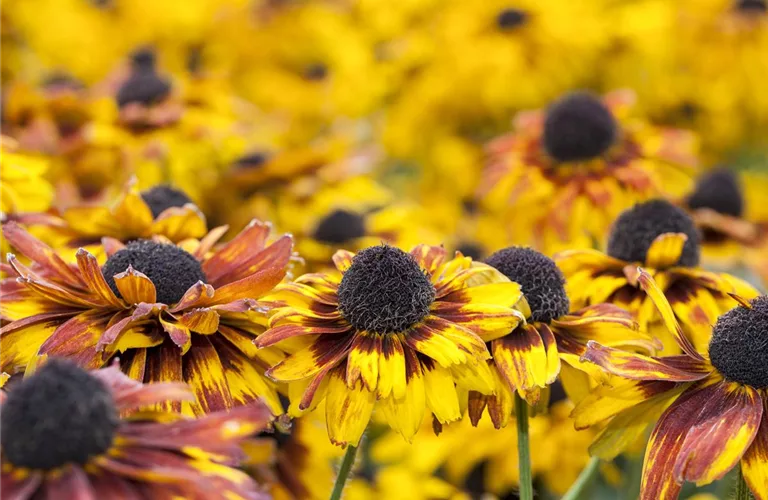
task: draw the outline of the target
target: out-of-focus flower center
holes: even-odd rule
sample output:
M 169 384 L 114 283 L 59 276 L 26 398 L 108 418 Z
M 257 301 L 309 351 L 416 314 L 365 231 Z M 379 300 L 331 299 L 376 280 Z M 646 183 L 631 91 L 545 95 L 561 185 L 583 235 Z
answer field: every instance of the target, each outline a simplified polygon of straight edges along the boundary
M 262 152 L 254 152 L 243 156 L 236 160 L 234 164 L 235 168 L 240 169 L 247 169 L 258 168 L 264 165 L 268 161 L 269 157 L 266 153 Z
M 307 66 L 304 72 L 304 76 L 307 80 L 314 81 L 319 81 L 325 79 L 328 74 L 328 69 L 326 65 L 321 63 L 314 63 Z
M 130 265 L 135 270 L 145 274 L 153 283 L 156 289 L 157 302 L 168 304 L 173 304 L 179 301 L 187 290 L 199 281 L 206 282 L 206 277 L 199 262 L 190 254 L 175 245 L 163 244 L 148 240 L 139 240 L 131 243 L 108 258 L 101 270 L 114 293 L 120 297 L 119 291 L 114 280 L 115 275 L 126 271 Z
M 154 219 L 165 210 L 172 207 L 182 207 L 188 203 L 192 203 L 192 200 L 182 191 L 171 187 L 167 185 L 159 185 L 140 193 L 141 197 L 151 210 Z
M 116 98 L 120 108 L 132 103 L 137 103 L 149 106 L 161 102 L 170 94 L 171 88 L 170 82 L 156 73 L 154 54 L 148 50 L 139 50 L 132 58 L 132 74 L 122 85 L 119 89 Z
M 457 245 L 456 250 L 460 252 L 465 256 L 470 257 L 474 260 L 480 260 L 484 255 L 484 250 L 482 246 L 474 242 L 469 241 L 465 241 Z
M 768 389 L 768 297 L 760 296 L 751 301 L 751 309 L 741 306 L 736 307 L 719 317 L 714 327 L 709 347 L 709 354 L 712 365 L 727 379 L 747 385 L 757 389 Z
M 551 105 L 547 111 L 544 125 L 543 146 L 548 155 L 560 162 L 568 162 L 589 160 L 600 156 L 612 146 L 618 136 L 618 125 L 612 113 L 597 97 L 585 92 L 574 92 L 565 96 Z
M 32 376 L 24 380 L 11 390 L 2 406 L 2 424 L 1 433 L 4 458 L 15 467 L 49 470 L 68 464 L 85 464 L 90 458 L 103 453 L 110 447 L 120 420 L 112 395 L 103 383 L 69 361 L 52 358 Z
M 739 217 L 743 214 L 744 202 L 736 174 L 726 169 L 716 169 L 702 176 L 698 181 L 695 190 L 688 199 L 687 204 L 692 209 L 708 208 L 722 214 Z
M 430 307 L 435 297 L 435 290 L 429 278 L 412 256 L 399 249 L 386 245 L 380 245 L 363 250 L 355 256 L 349 269 L 345 272 L 338 289 L 339 309 L 344 318 L 358 330 L 379 333 L 389 333 L 405 331 L 420 322 L 428 315 Z
M 506 31 L 506 30 L 510 30 L 523 24 L 527 21 L 528 15 L 525 11 L 514 8 L 506 8 L 499 12 L 496 18 L 496 23 L 499 29 Z
M 648 250 L 655 239 L 662 234 L 669 233 L 682 233 L 686 235 L 687 239 L 677 265 L 692 267 L 698 266 L 700 254 L 700 236 L 691 218 L 681 209 L 664 200 L 651 200 L 624 211 L 614 222 L 609 236 L 607 252 L 611 257 L 630 262 L 645 262 Z
M 768 10 L 768 2 L 765 0 L 737 0 L 735 3 L 735 8 L 740 12 L 748 14 L 765 14 Z
M 319 222 L 313 234 L 313 238 L 324 243 L 335 244 L 341 244 L 365 235 L 365 222 L 361 215 L 344 210 L 335 210 Z
M 523 247 L 510 247 L 492 254 L 485 262 L 499 271 L 511 280 L 519 284 L 531 310 L 531 320 L 547 323 L 568 313 L 570 305 L 564 288 L 565 280 L 562 273 L 552 259 L 532 249 Z

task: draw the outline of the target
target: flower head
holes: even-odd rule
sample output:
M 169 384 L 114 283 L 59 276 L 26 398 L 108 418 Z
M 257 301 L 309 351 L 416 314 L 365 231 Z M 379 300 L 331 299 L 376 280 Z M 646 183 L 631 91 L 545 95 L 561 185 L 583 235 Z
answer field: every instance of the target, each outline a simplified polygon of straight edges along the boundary
M 761 296 L 749 301 L 734 295 L 740 305 L 719 316 L 712 330 L 708 347 L 698 349 L 687 339 L 662 291 L 647 271 L 639 270 L 639 281 L 655 305 L 683 354 L 678 356 L 655 357 L 614 349 L 591 341 L 582 359 L 626 380 L 609 391 L 587 397 L 574 411 L 577 427 L 585 427 L 599 423 L 604 427 L 591 449 L 595 453 L 607 457 L 615 456 L 656 420 L 645 456 L 641 494 L 641 499 L 676 499 L 685 481 L 704 485 L 721 478 L 739 463 L 746 482 L 759 499 L 768 494 L 765 461 L 768 456 L 768 374 L 765 351 L 765 337 L 768 326 L 768 298 Z
M 705 271 L 699 267 L 701 238 L 693 220 L 681 209 L 664 200 L 651 200 L 624 211 L 614 222 L 608 240 L 607 255 L 595 250 L 572 250 L 559 253 L 554 257 L 567 279 L 567 291 L 576 308 L 603 302 L 614 304 L 631 312 L 642 328 L 662 340 L 666 354 L 676 354 L 679 348 L 668 332 L 650 300 L 639 286 L 637 268 L 641 266 L 654 276 L 670 302 L 675 315 L 688 337 L 700 348 L 707 346 L 711 326 L 720 314 L 729 309 L 732 303 L 729 293 L 733 292 L 752 299 L 758 293 L 750 284 L 727 274 Z
M 71 491 L 72 497 L 107 498 L 126 496 L 205 498 L 261 498 L 258 486 L 248 476 L 232 467 L 240 456 L 239 443 L 246 437 L 267 427 L 271 419 L 269 411 L 259 403 L 193 420 L 151 411 L 134 412 L 140 407 L 167 400 L 193 399 L 193 395 L 183 384 L 167 383 L 144 386 L 124 375 L 117 366 L 88 372 L 67 360 L 51 357 L 8 391 L 0 407 L 2 418 L 2 495 L 22 500 Z
M 277 344 L 294 353 L 267 371 L 274 380 L 289 382 L 292 401 L 291 413 L 298 414 L 325 401 L 328 434 L 332 442 L 343 445 L 358 443 L 376 404 L 382 409 L 388 423 L 408 440 L 416 433 L 428 408 L 440 424 L 461 419 L 460 393 L 469 389 L 484 394 L 493 394 L 495 382 L 486 361 L 490 356 L 482 339 L 497 337 L 515 327 L 523 318 L 517 309 L 521 296 L 519 287 L 489 266 L 477 263 L 459 254 L 450 260 L 443 248 L 421 245 L 408 252 L 386 245 L 366 248 L 357 254 L 339 250 L 333 258 L 338 272 L 306 274 L 293 283 L 281 284 L 270 298 L 278 305 L 272 312 L 268 331 L 257 338 L 256 345 L 263 348 Z
M 509 241 L 533 246 L 548 253 L 566 248 L 587 248 L 603 238 L 610 223 L 622 210 L 637 202 L 661 195 L 681 195 L 690 183 L 690 170 L 695 162 L 693 137 L 680 130 L 659 130 L 629 116 L 628 112 L 633 96 L 626 92 L 616 92 L 601 98 L 586 92 L 573 92 L 564 95 L 545 110 L 522 113 L 516 119 L 514 132 L 493 140 L 488 146 L 489 160 L 477 194 L 487 209 L 508 221 L 508 226 L 515 229 L 506 236 Z
M 262 374 L 269 363 L 283 356 L 276 348 L 257 352 L 249 340 L 264 329 L 266 304 L 258 301 L 284 278 L 291 255 L 292 239 L 286 235 L 267 245 L 271 226 L 255 221 L 228 243 L 213 249 L 224 228 L 214 230 L 201 240 L 186 240 L 181 247 L 159 240 L 138 240 L 125 245 L 113 239 L 106 247 L 107 260 L 101 267 L 93 255 L 82 249 L 77 254 L 77 266 L 68 265 L 54 251 L 12 222 L 3 226 L 4 234 L 10 243 L 33 262 L 25 267 L 13 254 L 7 259 L 16 277 L 3 280 L 0 312 L 7 323 L 2 329 L 0 363 L 4 371 L 14 372 L 24 367 L 35 354 L 47 354 L 72 358 L 83 367 L 98 368 L 117 356 L 125 372 L 141 381 L 183 381 L 189 383 L 198 398 L 193 404 L 172 403 L 173 409 L 197 414 L 235 407 L 262 397 L 276 414 L 282 410 L 275 388 Z

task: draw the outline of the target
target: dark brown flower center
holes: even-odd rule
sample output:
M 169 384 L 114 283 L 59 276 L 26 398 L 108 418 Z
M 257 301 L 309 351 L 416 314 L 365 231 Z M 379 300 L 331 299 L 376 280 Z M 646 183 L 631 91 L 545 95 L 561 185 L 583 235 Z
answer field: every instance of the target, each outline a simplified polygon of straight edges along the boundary
M 339 244 L 347 242 L 365 235 L 365 222 L 362 215 L 343 210 L 335 210 L 319 222 L 313 234 L 314 239 L 329 244 Z
M 0 429 L 4 458 L 17 467 L 48 470 L 68 464 L 85 464 L 93 457 L 104 453 L 111 446 L 119 421 L 119 416 L 111 393 L 102 382 L 67 360 L 51 358 L 32 376 L 25 379 L 9 391 L 8 397 L 1 407 L 2 425 Z
M 738 179 L 734 172 L 724 168 L 714 170 L 702 176 L 698 181 L 695 190 L 689 197 L 687 203 L 692 210 L 707 208 L 722 214 L 739 217 L 743 214 L 744 203 Z
M 506 8 L 499 12 L 496 18 L 496 23 L 499 29 L 505 31 L 513 29 L 525 23 L 528 18 L 528 14 L 522 10 L 514 8 Z
M 181 207 L 193 201 L 182 191 L 166 185 L 159 185 L 141 192 L 141 197 L 151 210 L 153 218 L 157 218 L 165 210 L 172 207 Z
M 119 297 L 121 296 L 114 280 L 115 275 L 126 271 L 130 265 L 135 270 L 145 274 L 153 283 L 156 290 L 157 302 L 168 304 L 176 304 L 188 289 L 199 281 L 206 282 L 206 277 L 199 262 L 190 254 L 175 245 L 163 244 L 148 240 L 138 240 L 131 243 L 108 258 L 102 269 L 105 278 L 112 291 Z
M 519 284 L 530 307 L 532 320 L 547 323 L 568 313 L 570 305 L 564 288 L 565 280 L 562 273 L 552 259 L 532 249 L 523 247 L 510 247 L 492 254 L 485 262 L 499 271 L 512 281 Z
M 379 333 L 389 333 L 406 331 L 424 319 L 428 314 L 435 297 L 435 289 L 429 278 L 411 255 L 389 245 L 380 245 L 363 250 L 355 256 L 349 269 L 345 272 L 338 289 L 339 309 L 344 318 L 358 330 Z
M 132 57 L 132 73 L 119 89 L 116 97 L 117 103 L 120 108 L 132 103 L 137 103 L 147 106 L 156 104 L 164 100 L 171 93 L 171 84 L 169 80 L 158 75 L 156 71 L 155 53 L 148 49 L 143 49 L 136 52 Z
M 614 222 L 609 236 L 607 252 L 611 257 L 630 262 L 645 262 L 648 250 L 657 237 L 666 233 L 683 233 L 688 237 L 677 265 L 689 267 L 696 267 L 699 262 L 699 234 L 691 218 L 681 209 L 664 200 L 651 200 L 624 211 Z
M 714 327 L 709 346 L 709 354 L 712 365 L 727 379 L 747 385 L 757 389 L 768 389 L 768 297 L 760 296 L 751 301 L 751 309 L 739 305 L 719 317 Z
M 768 2 L 765 0 L 737 0 L 735 3 L 735 8 L 740 12 L 747 14 L 765 14 L 768 10 Z
M 544 148 L 548 155 L 560 162 L 583 161 L 599 157 L 612 146 L 618 136 L 618 125 L 611 111 L 604 105 L 600 99 L 587 92 L 573 92 L 563 97 L 548 108 L 544 124 L 543 143 Z

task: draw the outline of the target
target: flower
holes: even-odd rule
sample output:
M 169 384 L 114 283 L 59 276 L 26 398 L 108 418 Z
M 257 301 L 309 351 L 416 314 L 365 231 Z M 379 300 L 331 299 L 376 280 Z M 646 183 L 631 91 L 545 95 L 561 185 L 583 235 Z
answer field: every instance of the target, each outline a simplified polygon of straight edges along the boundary
M 100 244 L 103 238 L 108 238 L 123 242 L 139 239 L 148 239 L 159 235 L 176 244 L 188 239 L 202 238 L 207 232 L 207 224 L 205 216 L 183 191 L 167 185 L 160 185 L 141 191 L 137 190 L 135 179 L 127 185 L 120 198 L 110 207 L 102 205 L 79 205 L 64 210 L 60 219 L 54 222 L 62 236 L 56 247 L 69 249 L 84 247 L 98 255 L 101 251 Z
M 682 210 L 663 200 L 650 200 L 623 212 L 616 220 L 609 236 L 607 255 L 597 250 L 574 250 L 562 252 L 554 257 L 566 277 L 569 298 L 579 307 L 604 302 L 617 305 L 631 312 L 644 330 L 661 339 L 666 354 L 680 353 L 676 343 L 663 326 L 662 319 L 653 307 L 651 301 L 638 286 L 637 266 L 642 265 L 656 280 L 670 302 L 675 315 L 687 336 L 697 347 L 705 348 L 709 339 L 710 328 L 718 316 L 730 308 L 731 300 L 728 294 L 733 292 L 750 299 L 758 294 L 751 285 L 728 274 L 705 271 L 699 267 L 700 237 L 690 217 Z
M 94 498 L 139 497 L 146 498 L 265 498 L 254 481 L 234 467 L 241 452 L 238 444 L 249 435 L 266 427 L 272 418 L 265 405 L 255 403 L 227 412 L 215 413 L 199 419 L 187 419 L 153 411 L 134 411 L 141 407 L 168 400 L 195 399 L 183 384 L 171 383 L 144 385 L 125 376 L 117 366 L 87 372 L 67 360 L 51 358 L 8 392 L 0 406 L 2 418 L 2 497 L 22 500 L 41 497 Z
M 48 162 L 42 157 L 24 154 L 16 151 L 17 145 L 14 140 L 3 135 L 0 139 L 0 147 L 2 147 L 2 164 L 0 180 L 0 212 L 5 216 L 34 212 L 43 212 L 49 209 L 53 200 L 54 188 L 43 178 L 48 168 Z
M 765 272 L 765 259 L 762 258 L 763 248 L 768 242 L 768 213 L 762 204 L 762 198 L 768 183 L 768 179 L 759 173 L 745 172 L 738 172 L 725 168 L 716 168 L 699 177 L 694 190 L 686 196 L 682 203 L 683 207 L 688 211 L 701 232 L 702 259 L 704 263 L 722 267 L 743 264 L 756 269 L 763 277 L 768 276 Z
M 602 99 L 585 92 L 574 92 L 565 95 L 543 111 L 522 113 L 516 118 L 514 131 L 488 144 L 489 159 L 478 193 L 488 209 L 513 221 L 514 234 L 507 235 L 515 244 L 530 244 L 547 253 L 568 248 L 588 248 L 602 239 L 610 223 L 621 211 L 636 202 L 662 195 L 682 195 L 690 183 L 689 171 L 695 162 L 695 141 L 692 135 L 682 130 L 660 129 L 628 116 L 633 97 L 630 92 L 613 92 Z
M 506 426 L 514 409 L 514 397 L 515 391 L 532 405 L 546 405 L 549 398 L 548 388 L 561 374 L 564 386 L 573 400 L 578 401 L 589 388 L 589 378 L 577 370 L 582 369 L 579 360 L 588 340 L 599 339 L 609 345 L 633 346 L 652 351 L 654 345 L 650 338 L 637 330 L 637 326 L 628 312 L 609 304 L 597 304 L 573 311 L 565 291 L 563 275 L 551 259 L 530 248 L 512 247 L 497 251 L 485 261 L 521 287 L 525 300 L 520 307 L 526 320 L 516 326 L 495 336 L 485 336 L 494 358 L 489 362 L 497 388 L 494 394 L 484 395 L 473 391 L 469 393 L 469 417 L 476 425 L 486 406 L 496 429 Z
M 274 385 L 263 377 L 263 369 L 283 357 L 274 349 L 257 352 L 250 341 L 266 325 L 265 306 L 258 300 L 284 278 L 291 254 L 292 240 L 286 235 L 267 245 L 271 226 L 254 221 L 232 240 L 217 249 L 211 250 L 224 228 L 212 231 L 201 240 L 186 241 L 183 248 L 154 240 L 138 240 L 126 245 L 113 241 L 106 249 L 108 258 L 101 268 L 95 257 L 84 249 L 77 252 L 77 266 L 68 265 L 52 249 L 30 235 L 15 223 L 4 224 L 3 231 L 8 241 L 34 263 L 28 267 L 21 264 L 15 256 L 9 255 L 8 262 L 17 278 L 2 281 L 0 313 L 8 322 L 0 331 L 0 369 L 13 372 L 25 366 L 35 354 L 47 354 L 71 358 L 84 367 L 97 368 L 119 355 L 121 368 L 138 381 L 183 381 L 189 383 L 197 397 L 196 401 L 183 407 L 184 412 L 205 413 L 241 405 L 261 397 L 276 414 L 282 410 Z M 173 403 L 173 410 L 182 410 L 181 403 Z
M 443 248 L 420 245 L 408 253 L 394 247 L 382 245 L 368 248 L 355 255 L 342 249 L 332 257 L 338 272 L 307 274 L 290 283 L 280 285 L 270 299 L 279 304 L 271 313 L 268 330 L 254 341 L 260 347 L 279 345 L 293 353 L 266 372 L 276 381 L 288 382 L 292 403 L 289 412 L 296 416 L 325 400 L 326 420 L 330 441 L 341 446 L 358 444 L 377 402 L 391 427 L 410 440 L 419 428 L 427 407 L 439 422 L 445 423 L 461 419 L 460 394 L 469 389 L 488 395 L 494 391 L 494 379 L 485 361 L 490 356 L 481 337 L 501 336 L 522 321 L 522 315 L 514 308 L 521 299 L 520 289 L 493 269 L 461 255 L 449 260 Z
M 685 481 L 703 485 L 721 478 L 740 461 L 743 477 L 757 498 L 768 498 L 768 470 L 765 466 L 768 455 L 768 376 L 765 340 L 768 327 L 768 297 L 760 296 L 750 301 L 734 295 L 739 305 L 719 316 L 711 331 L 711 341 L 703 348 L 697 348 L 686 337 L 661 289 L 647 272 L 640 269 L 638 280 L 657 308 L 667 327 L 678 343 L 683 354 L 676 356 L 654 357 L 618 350 L 591 341 L 582 359 L 597 365 L 611 374 L 628 379 L 627 383 L 615 387 L 606 395 L 587 398 L 575 409 L 576 426 L 583 427 L 607 421 L 591 450 L 602 456 L 613 456 L 656 420 L 645 455 L 641 493 L 641 500 L 676 499 Z

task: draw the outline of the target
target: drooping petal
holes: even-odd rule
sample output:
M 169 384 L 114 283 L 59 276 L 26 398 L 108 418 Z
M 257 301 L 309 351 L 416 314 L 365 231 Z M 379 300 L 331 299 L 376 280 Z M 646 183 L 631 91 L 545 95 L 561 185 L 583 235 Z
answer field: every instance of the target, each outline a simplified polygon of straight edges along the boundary
M 380 334 L 365 332 L 357 332 L 348 355 L 346 365 L 346 382 L 349 387 L 354 387 L 360 378 L 368 391 L 375 391 L 378 381 L 379 359 L 382 354 L 382 342 Z
M 60 474 L 54 475 L 49 475 L 42 484 L 40 495 L 41 498 L 53 499 L 82 500 L 98 500 L 85 471 L 79 465 L 71 465 L 63 470 Z
M 316 339 L 313 344 L 291 355 L 267 371 L 267 375 L 277 381 L 296 381 L 316 374 L 328 366 L 334 366 L 347 355 L 352 344 L 353 336 L 349 335 L 324 335 Z
M 533 325 L 526 325 L 517 329 L 507 336 L 493 341 L 492 346 L 494 360 L 500 372 L 510 386 L 524 394 L 538 387 L 546 387 L 547 373 L 547 354 L 542 337 Z
M 329 437 L 332 443 L 342 446 L 352 445 L 357 446 L 368 424 L 376 400 L 375 393 L 366 390 L 360 382 L 352 389 L 347 387 L 344 374 L 340 370 L 336 370 L 327 376 L 329 380 L 326 395 L 326 420 Z
M 424 387 L 427 406 L 441 423 L 448 423 L 461 419 L 461 412 L 458 397 L 453 380 L 449 371 L 438 364 L 433 362 L 423 363 Z
M 400 399 L 405 396 L 406 388 L 406 368 L 404 340 L 402 336 L 394 334 L 382 335 L 381 350 L 382 354 L 379 358 L 379 378 L 377 386 L 377 398 L 382 399 L 389 397 L 391 393 L 396 399 Z
M 768 467 L 765 466 L 768 464 L 768 410 L 764 399 L 761 424 L 752 444 L 747 450 L 742 459 L 741 464 L 742 473 L 750 489 L 757 500 L 768 500 Z
M 680 382 L 701 380 L 714 370 L 709 364 L 686 356 L 652 357 L 603 346 L 593 341 L 589 341 L 586 350 L 580 360 L 596 364 L 609 372 L 622 377 L 639 380 L 664 380 Z
M 721 478 L 739 462 L 757 434 L 763 411 L 763 401 L 756 389 L 731 382 L 723 381 L 713 386 L 710 396 L 698 410 L 698 417 L 689 430 L 683 441 L 674 469 L 674 475 L 679 482 L 687 481 L 702 485 Z
M 387 421 L 392 428 L 404 437 L 406 441 L 411 442 L 421 425 L 425 411 L 425 394 L 424 379 L 421 366 L 414 352 L 410 350 L 405 351 L 407 381 L 405 395 L 402 399 L 398 399 L 393 396 L 385 399 L 381 407 Z
M 14 221 L 10 221 L 2 225 L 2 231 L 9 244 L 18 250 L 32 261 L 37 263 L 49 273 L 53 279 L 61 283 L 65 283 L 76 286 L 83 286 L 84 284 L 80 277 L 74 272 L 72 268 L 59 257 L 54 250 L 30 234 L 23 228 Z
M 681 489 L 681 484 L 675 479 L 674 468 L 679 456 L 686 434 L 695 424 L 700 410 L 717 391 L 713 385 L 699 382 L 680 395 L 662 415 L 653 429 L 647 447 L 643 468 L 640 500 L 676 500 Z
M 0 329 L 0 371 L 14 373 L 24 369 L 32 358 L 36 355 L 40 347 L 54 332 L 59 326 L 73 316 L 78 314 L 78 310 L 73 312 L 41 314 L 12 322 Z
M 182 358 L 184 381 L 188 383 L 197 396 L 197 405 L 193 405 L 193 411 L 197 414 L 205 414 L 232 408 L 233 403 L 222 364 L 214 347 L 206 336 L 198 335 L 192 335 L 192 348 Z

